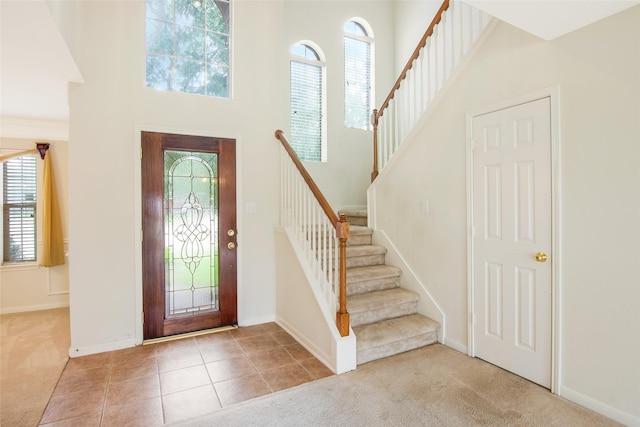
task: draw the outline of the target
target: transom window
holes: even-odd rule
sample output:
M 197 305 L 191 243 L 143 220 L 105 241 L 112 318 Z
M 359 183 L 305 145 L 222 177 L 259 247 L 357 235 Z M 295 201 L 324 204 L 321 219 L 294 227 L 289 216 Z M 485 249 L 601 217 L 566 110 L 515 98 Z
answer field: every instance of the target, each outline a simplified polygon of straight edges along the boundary
M 223 98 L 229 98 L 230 76 L 230 0 L 147 0 L 146 17 L 146 85 L 151 88 L 213 96 Z
M 3 233 L 3 263 L 31 262 L 36 261 L 36 239 L 37 221 L 36 198 L 37 190 L 36 157 L 31 155 L 9 159 L 2 163 L 2 201 L 3 207 L 2 211 Z
M 291 137 L 291 145 L 301 160 L 314 161 L 326 161 L 325 86 L 325 63 L 318 48 L 311 47 L 307 42 L 294 45 L 291 50 L 290 89 Z
M 372 32 L 366 29 L 367 25 L 362 21 L 351 20 L 344 25 L 344 53 L 345 73 L 344 77 L 345 103 L 345 127 L 368 130 L 372 128 L 370 117 L 372 110 L 373 91 L 372 84 L 372 49 L 373 41 Z

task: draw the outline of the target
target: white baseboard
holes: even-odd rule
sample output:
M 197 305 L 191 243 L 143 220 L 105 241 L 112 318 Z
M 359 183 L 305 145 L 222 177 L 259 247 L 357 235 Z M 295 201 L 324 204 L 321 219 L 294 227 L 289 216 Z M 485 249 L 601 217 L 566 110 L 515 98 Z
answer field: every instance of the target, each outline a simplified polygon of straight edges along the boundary
M 332 363 L 331 359 L 331 355 L 327 354 L 318 347 L 312 342 L 302 333 L 291 324 L 285 320 L 278 317 L 275 322 L 299 343 L 317 359 L 330 369 L 335 372 L 336 368 L 335 363 Z
M 566 399 L 586 408 L 599 413 L 613 420 L 628 426 L 640 426 L 640 417 L 623 411 L 590 397 L 563 386 L 560 389 L 559 395 Z
M 69 350 L 69 357 L 72 358 L 89 355 L 111 351 L 134 347 L 136 344 L 135 338 L 107 343 L 91 346 L 74 348 L 73 345 Z
M 251 326 L 266 323 L 275 322 L 276 320 L 275 315 L 265 315 L 267 316 L 262 316 L 243 319 L 239 319 L 238 324 L 238 326 L 243 327 Z
M 48 310 L 52 309 L 65 308 L 69 308 L 69 302 L 65 301 L 61 302 L 44 304 L 25 306 L 0 309 L 0 314 L 9 314 L 26 312 Z
M 443 340 L 442 344 L 455 350 L 465 354 L 468 354 L 468 346 L 457 341 L 450 339 L 446 338 L 448 339 Z

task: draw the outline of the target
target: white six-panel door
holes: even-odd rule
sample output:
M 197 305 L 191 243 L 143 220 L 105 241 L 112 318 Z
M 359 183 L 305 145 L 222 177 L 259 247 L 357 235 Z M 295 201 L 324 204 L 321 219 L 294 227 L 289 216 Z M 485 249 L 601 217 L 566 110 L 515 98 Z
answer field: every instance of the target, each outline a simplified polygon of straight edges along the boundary
M 551 367 L 552 313 L 551 264 L 553 257 L 551 250 L 551 157 L 550 101 L 549 97 L 473 117 L 472 122 L 472 233 L 473 333 L 474 352 L 476 356 L 548 388 L 551 386 Z

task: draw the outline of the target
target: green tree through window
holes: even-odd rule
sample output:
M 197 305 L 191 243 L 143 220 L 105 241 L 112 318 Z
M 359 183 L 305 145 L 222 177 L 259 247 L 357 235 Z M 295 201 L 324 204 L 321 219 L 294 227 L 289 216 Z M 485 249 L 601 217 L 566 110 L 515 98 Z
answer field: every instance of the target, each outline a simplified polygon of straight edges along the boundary
M 146 86 L 157 89 L 199 94 L 225 98 L 229 98 L 230 72 L 230 0 L 147 0 L 146 39 Z

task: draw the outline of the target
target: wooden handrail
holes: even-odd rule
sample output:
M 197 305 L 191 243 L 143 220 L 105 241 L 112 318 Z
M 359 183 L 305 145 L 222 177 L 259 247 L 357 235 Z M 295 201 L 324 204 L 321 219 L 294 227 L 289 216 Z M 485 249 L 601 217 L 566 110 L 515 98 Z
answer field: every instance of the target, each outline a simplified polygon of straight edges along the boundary
M 336 232 L 336 236 L 339 240 L 339 308 L 336 314 L 336 323 L 341 336 L 348 336 L 350 327 L 349 315 L 346 305 L 346 243 L 350 234 L 349 225 L 344 214 L 338 216 L 333 210 L 291 146 L 284 134 L 281 130 L 275 130 L 275 138 L 280 141 L 314 196 L 332 224 Z
M 389 103 L 394 97 L 402 82 L 406 77 L 408 72 L 412 67 L 414 61 L 418 58 L 421 49 L 425 47 L 428 39 L 433 33 L 435 27 L 441 20 L 443 14 L 449 7 L 450 0 L 445 0 L 442 4 L 431 23 L 412 54 L 408 61 L 382 105 L 375 114 L 375 118 L 376 122 L 383 114 Z
M 428 39 L 433 33 L 435 26 L 440 23 L 443 14 L 449 7 L 450 0 L 444 0 L 442 4 L 433 19 L 399 76 L 389 93 L 387 97 L 379 109 L 373 110 L 372 118 L 372 122 L 374 138 L 374 164 L 373 170 L 371 177 L 372 183 L 378 175 L 377 144 L 377 131 L 379 119 L 384 113 L 390 102 L 394 97 L 402 82 L 406 77 L 408 72 L 413 66 L 414 61 L 419 57 L 421 49 L 425 47 Z
M 323 210 L 335 228 L 339 222 L 339 216 L 334 212 L 324 196 L 315 183 L 310 175 L 304 167 L 302 163 L 285 136 L 282 130 L 276 130 L 275 135 L 276 139 L 280 140 L 284 148 L 291 158 L 291 159 L 307 184 Z

